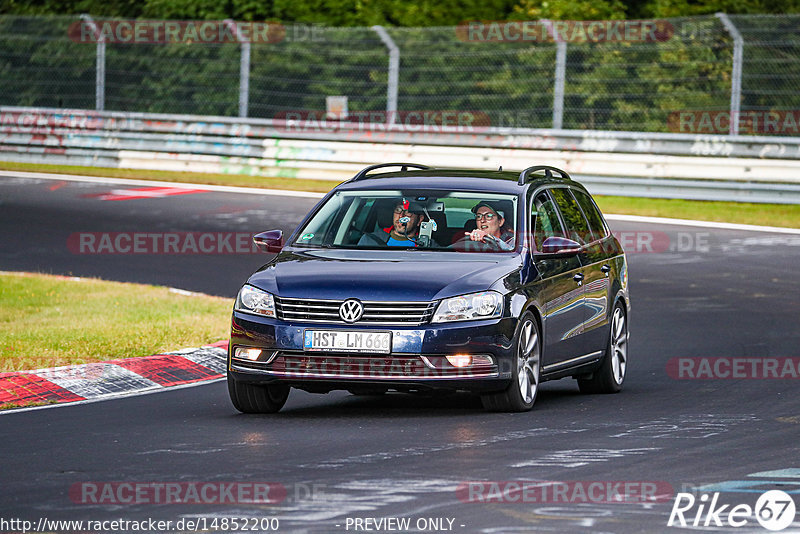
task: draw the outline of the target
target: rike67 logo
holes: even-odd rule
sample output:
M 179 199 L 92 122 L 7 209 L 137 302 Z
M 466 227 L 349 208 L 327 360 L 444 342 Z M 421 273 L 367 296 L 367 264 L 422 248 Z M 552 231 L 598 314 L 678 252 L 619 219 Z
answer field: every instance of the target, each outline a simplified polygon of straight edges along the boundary
M 710 498 L 708 494 L 702 494 L 698 498 L 690 493 L 677 493 L 667 525 L 671 527 L 742 527 L 752 523 L 753 517 L 763 528 L 773 531 L 779 531 L 785 529 L 793 523 L 796 512 L 795 504 L 791 496 L 785 492 L 778 490 L 770 490 L 760 495 L 754 507 L 747 504 L 732 505 L 728 504 L 718 505 L 720 493 L 716 491 Z

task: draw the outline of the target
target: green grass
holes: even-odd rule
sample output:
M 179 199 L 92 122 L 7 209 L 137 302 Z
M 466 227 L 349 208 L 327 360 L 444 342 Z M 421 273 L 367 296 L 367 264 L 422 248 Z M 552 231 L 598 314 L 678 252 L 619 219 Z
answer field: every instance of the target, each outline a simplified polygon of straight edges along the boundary
M 766 204 L 660 199 L 608 196 L 597 196 L 597 201 L 604 213 L 626 214 L 760 225 L 800 228 L 800 205 Z M 321 192 L 327 192 L 338 184 L 334 181 L 285 178 L 271 178 L 238 174 L 213 174 L 125 169 L 0 162 L 0 169 L 24 171 L 58 173 L 207 184 Z
M 49 405 L 58 403 L 57 401 L 52 400 L 48 401 L 30 401 L 22 403 L 8 402 L 0 404 L 0 411 L 14 409 L 32 407 L 36 407 Z
M 103 281 L 96 279 L 73 279 L 48 275 L 20 273 L 0 273 L 0 373 L 150 355 L 188 347 L 196 347 L 228 338 L 232 303 L 230 299 L 200 295 L 185 296 L 171 292 L 165 287 Z
M 627 214 L 647 216 L 735 223 L 757 225 L 800 228 L 800 205 L 784 204 L 765 204 L 712 201 L 695 201 L 671 199 L 659 199 L 607 196 L 595 196 L 596 202 L 604 213 Z
M 334 180 L 311 180 L 290 178 L 253 176 L 245 174 L 221 174 L 129 169 L 93 167 L 6 162 L 0 161 L 0 170 L 52 173 L 159 181 L 180 182 L 215 185 L 266 188 L 270 189 L 297 190 L 316 192 L 327 192 L 340 183 Z

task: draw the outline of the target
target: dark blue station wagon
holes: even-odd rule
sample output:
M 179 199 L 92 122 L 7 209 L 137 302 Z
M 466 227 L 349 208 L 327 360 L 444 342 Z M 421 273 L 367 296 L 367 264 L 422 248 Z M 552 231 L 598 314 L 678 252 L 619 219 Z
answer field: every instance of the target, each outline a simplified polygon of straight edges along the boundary
M 282 409 L 292 387 L 319 394 L 342 389 L 357 394 L 380 394 L 390 391 L 414 393 L 465 391 L 480 395 L 484 408 L 494 411 L 530 411 L 543 381 L 567 377 L 575 378 L 582 393 L 614 393 L 622 389 L 628 361 L 628 319 L 630 311 L 626 255 L 587 190 L 557 167 L 534 166 L 521 172 L 439 169 L 408 163 L 372 165 L 328 193 L 286 241 L 277 229 L 253 237 L 263 250 L 278 254 L 249 278 L 238 294 L 233 312 L 227 376 L 229 393 L 235 407 L 245 413 L 270 413 Z

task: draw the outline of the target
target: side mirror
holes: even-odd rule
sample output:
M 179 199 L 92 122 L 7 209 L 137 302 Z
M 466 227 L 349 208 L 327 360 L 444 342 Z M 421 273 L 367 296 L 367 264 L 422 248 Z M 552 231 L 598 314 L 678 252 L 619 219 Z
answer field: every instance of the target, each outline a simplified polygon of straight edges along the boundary
M 283 234 L 281 230 L 271 230 L 260 233 L 253 236 L 253 241 L 262 251 L 270 253 L 279 253 L 283 247 Z
M 567 238 L 554 236 L 546 238 L 542 244 L 542 249 L 541 253 L 552 257 L 561 258 L 577 255 L 581 250 L 581 244 L 575 241 Z

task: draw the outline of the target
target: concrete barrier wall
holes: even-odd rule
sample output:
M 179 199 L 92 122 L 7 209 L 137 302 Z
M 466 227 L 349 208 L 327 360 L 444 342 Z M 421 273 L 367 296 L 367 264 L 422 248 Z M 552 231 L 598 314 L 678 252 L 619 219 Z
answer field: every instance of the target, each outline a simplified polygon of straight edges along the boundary
M 520 169 L 537 164 L 556 165 L 603 194 L 768 202 L 800 203 L 800 138 L 705 136 L 611 132 L 536 130 L 499 131 L 488 129 L 468 131 L 431 125 L 414 132 L 410 128 L 380 124 L 324 123 L 186 116 L 0 107 L 0 160 L 39 163 L 336 180 L 345 180 L 369 163 L 405 160 L 439 167 Z

